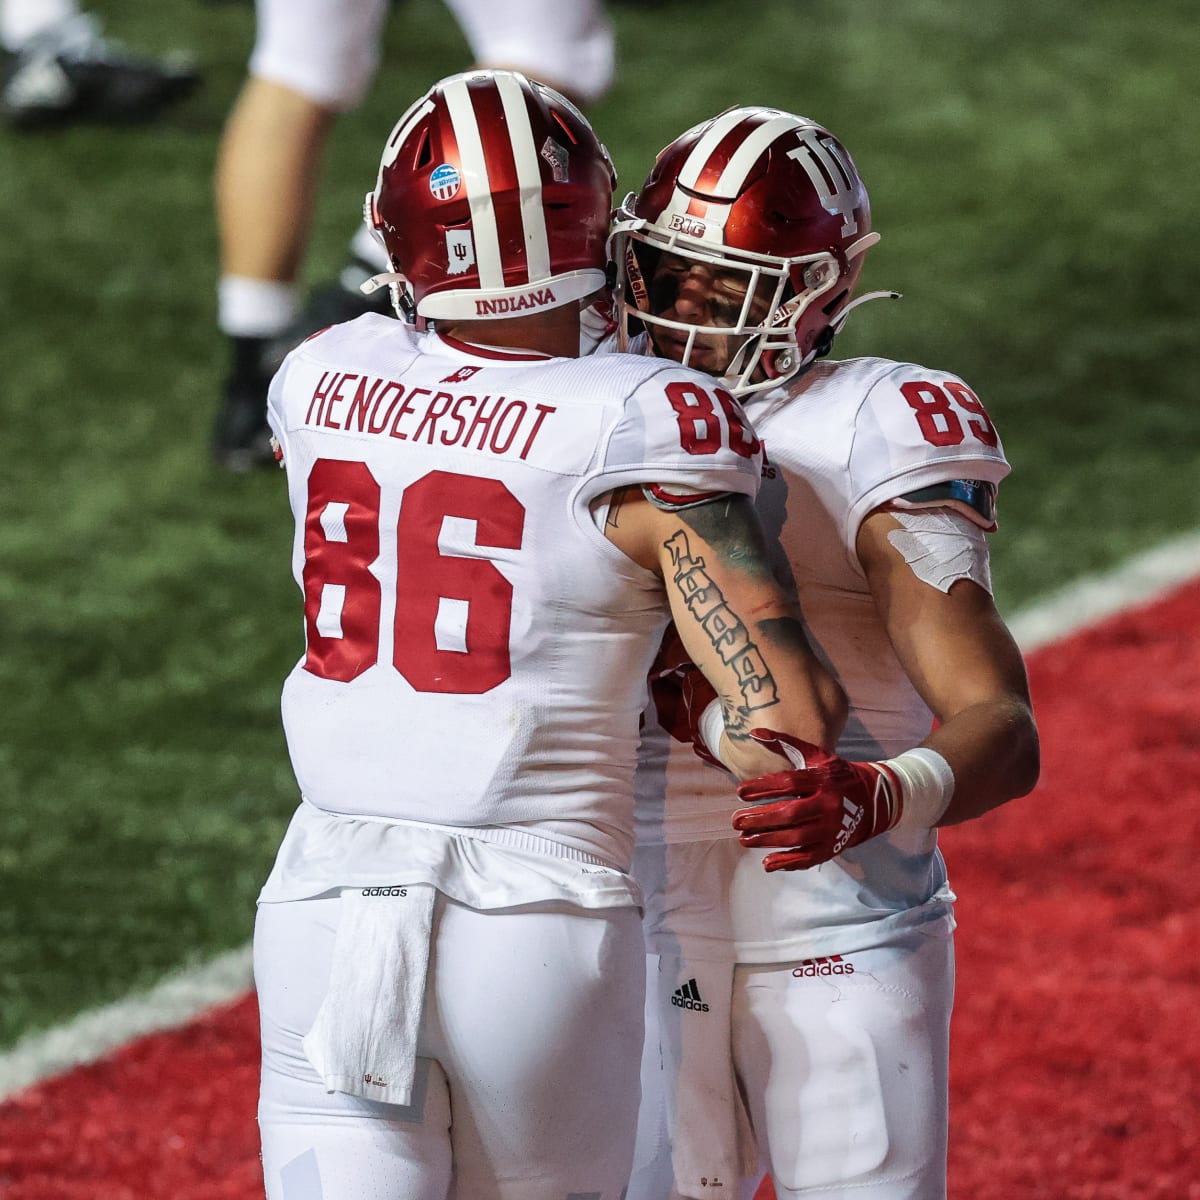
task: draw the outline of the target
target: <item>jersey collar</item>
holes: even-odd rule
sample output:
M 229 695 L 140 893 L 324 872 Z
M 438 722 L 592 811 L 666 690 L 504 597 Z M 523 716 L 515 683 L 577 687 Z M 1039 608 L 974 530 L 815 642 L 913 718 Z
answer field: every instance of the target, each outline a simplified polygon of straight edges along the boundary
M 435 331 L 435 336 L 448 347 L 468 356 L 496 361 L 528 362 L 548 360 L 555 356 L 539 352 L 524 350 L 511 350 L 506 348 L 469 343 Z

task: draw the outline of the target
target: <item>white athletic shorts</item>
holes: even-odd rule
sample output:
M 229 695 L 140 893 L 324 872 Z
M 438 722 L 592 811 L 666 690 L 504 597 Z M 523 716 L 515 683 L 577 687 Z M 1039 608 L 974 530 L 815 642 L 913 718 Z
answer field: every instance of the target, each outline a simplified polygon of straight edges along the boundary
M 437 895 L 417 1047 L 417 1068 L 411 1103 L 404 1107 L 327 1091 L 302 1048 L 328 987 L 341 900 L 335 895 L 259 905 L 254 940 L 254 969 L 261 1016 L 262 1075 L 259 1111 L 267 1200 L 618 1200 L 628 1179 L 635 1137 L 645 960 L 636 908 L 586 910 L 560 903 L 481 912 Z
M 346 111 L 360 104 L 377 71 L 389 0 L 257 0 L 257 35 L 249 66 L 253 75 L 289 88 L 332 110 Z M 475 64 L 515 69 L 569 92 L 586 103 L 596 100 L 608 89 L 614 72 L 615 36 L 601 0 L 446 0 L 466 39 Z M 418 79 L 407 89 L 415 95 L 435 80 Z M 405 19 L 402 7 L 396 19 Z
M 749 1200 L 766 1170 L 772 1174 L 778 1200 L 939 1200 L 946 1195 L 949 1031 L 954 981 L 951 917 L 896 933 L 884 944 L 844 955 L 789 963 L 734 966 L 669 956 L 649 955 L 642 1105 L 635 1169 L 627 1200 L 662 1200 L 713 1195 L 713 1167 L 737 1163 L 738 1187 L 723 1178 L 720 1195 Z M 681 1045 L 717 1047 L 732 1058 L 732 1108 L 744 1101 L 749 1112 L 708 1114 L 699 1110 L 715 1087 L 697 1087 L 694 1072 L 713 1071 L 719 1064 L 701 1062 L 681 1071 Z M 722 1158 L 714 1150 L 722 1127 L 734 1138 L 749 1128 L 749 1143 Z M 672 1137 L 701 1139 L 692 1153 L 672 1163 Z M 722 1016 L 722 1006 L 729 1022 L 723 1030 L 703 1022 Z

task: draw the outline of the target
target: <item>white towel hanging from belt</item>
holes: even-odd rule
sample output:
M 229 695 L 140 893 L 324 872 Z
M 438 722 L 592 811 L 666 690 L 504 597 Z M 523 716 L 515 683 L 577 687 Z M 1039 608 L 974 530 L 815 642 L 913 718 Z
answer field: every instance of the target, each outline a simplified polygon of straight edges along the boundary
M 329 1090 L 404 1106 L 411 1102 L 431 940 L 435 891 L 428 885 L 343 889 L 328 990 L 309 1033 L 303 1040 L 304 1051 Z

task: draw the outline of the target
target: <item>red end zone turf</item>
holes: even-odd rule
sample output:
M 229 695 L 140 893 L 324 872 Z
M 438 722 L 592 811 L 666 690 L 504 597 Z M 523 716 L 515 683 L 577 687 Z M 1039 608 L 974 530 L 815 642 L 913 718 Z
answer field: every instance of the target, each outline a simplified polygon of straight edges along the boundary
M 953 884 L 959 894 L 958 985 L 953 1031 L 950 1196 L 963 1200 L 1200 1200 L 1200 875 L 1194 862 L 1200 836 L 1200 592 L 1199 581 L 1158 602 L 1035 653 L 1030 665 L 1044 754 L 1043 780 L 1034 795 L 943 836 Z M 256 1014 L 249 998 L 173 1033 L 146 1038 L 93 1066 L 50 1080 L 0 1106 L 0 1192 L 6 1200 L 246 1200 L 261 1196 L 254 1114 L 257 1067 Z

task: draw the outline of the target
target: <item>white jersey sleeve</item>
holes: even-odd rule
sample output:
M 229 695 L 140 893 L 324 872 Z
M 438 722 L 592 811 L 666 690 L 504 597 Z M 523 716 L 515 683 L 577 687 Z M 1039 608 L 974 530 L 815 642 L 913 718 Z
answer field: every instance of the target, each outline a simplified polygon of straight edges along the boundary
M 644 367 L 653 364 L 653 371 L 628 399 L 620 421 L 613 426 L 601 450 L 601 460 L 585 492 L 587 498 L 629 483 L 656 484 L 668 489 L 676 487 L 704 493 L 730 492 L 755 496 L 761 477 L 761 445 L 742 409 L 732 395 L 705 376 L 659 360 L 621 355 L 606 355 L 591 361 L 604 364 L 627 359 Z
M 870 379 L 854 421 L 854 436 L 848 447 L 846 466 L 848 479 L 846 533 L 851 550 L 861 521 L 874 509 L 907 494 L 921 495 L 933 486 L 961 479 L 983 485 L 978 504 L 985 507 L 987 490 L 994 498 L 995 488 L 1010 471 L 998 433 L 978 396 L 958 376 L 908 363 L 897 363 Z M 859 360 L 865 364 L 879 365 L 879 360 Z

